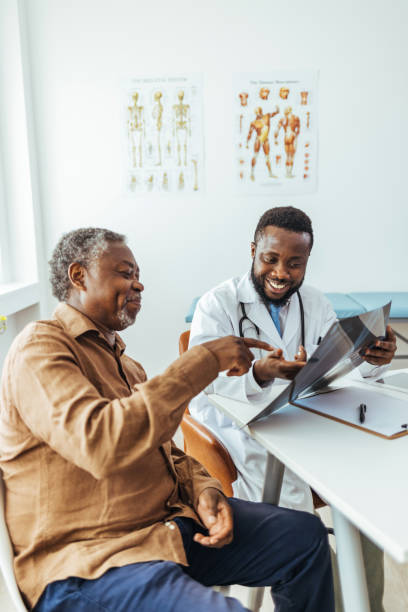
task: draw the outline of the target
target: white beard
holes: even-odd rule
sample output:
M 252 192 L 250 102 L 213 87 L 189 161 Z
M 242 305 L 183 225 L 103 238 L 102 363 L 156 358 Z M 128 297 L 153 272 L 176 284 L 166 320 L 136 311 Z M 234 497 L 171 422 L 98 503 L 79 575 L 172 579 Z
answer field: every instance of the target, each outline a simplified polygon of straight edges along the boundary
M 120 311 L 119 312 L 117 316 L 122 326 L 122 330 L 128 327 L 134 323 L 135 321 L 136 315 L 131 315 L 127 313 L 124 309 Z

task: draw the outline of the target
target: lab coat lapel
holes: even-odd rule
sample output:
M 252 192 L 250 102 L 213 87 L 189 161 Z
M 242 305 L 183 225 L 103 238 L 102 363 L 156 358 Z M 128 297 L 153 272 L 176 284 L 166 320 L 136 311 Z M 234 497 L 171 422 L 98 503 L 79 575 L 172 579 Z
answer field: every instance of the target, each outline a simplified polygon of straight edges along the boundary
M 251 322 L 257 325 L 267 337 L 269 342 L 276 348 L 284 348 L 283 340 L 280 336 L 269 312 L 257 293 L 254 288 L 252 282 L 248 273 L 240 282 L 237 289 L 238 301 L 244 303 L 247 316 Z M 256 337 L 254 333 L 253 337 Z M 244 328 L 245 331 L 245 323 Z

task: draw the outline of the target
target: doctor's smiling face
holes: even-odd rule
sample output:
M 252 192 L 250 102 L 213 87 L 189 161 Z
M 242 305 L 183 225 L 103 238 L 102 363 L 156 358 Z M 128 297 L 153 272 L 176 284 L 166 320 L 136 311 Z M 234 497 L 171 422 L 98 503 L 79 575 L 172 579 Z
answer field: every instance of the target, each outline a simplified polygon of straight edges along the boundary
M 311 235 L 307 232 L 302 232 L 293 231 L 271 225 L 262 228 L 256 242 L 251 242 L 251 255 L 253 259 L 251 271 L 251 278 L 257 292 L 265 302 L 271 302 L 276 305 L 284 304 L 293 293 L 302 285 L 312 244 Z

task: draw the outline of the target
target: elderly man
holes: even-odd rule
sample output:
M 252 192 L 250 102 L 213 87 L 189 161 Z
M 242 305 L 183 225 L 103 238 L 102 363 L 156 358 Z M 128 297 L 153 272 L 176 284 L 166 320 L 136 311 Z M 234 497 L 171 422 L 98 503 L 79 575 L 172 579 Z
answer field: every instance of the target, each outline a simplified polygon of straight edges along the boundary
M 314 238 L 311 220 L 304 212 L 293 207 L 275 207 L 265 212 L 258 222 L 251 247 L 252 265 L 250 271 L 242 277 L 228 280 L 203 295 L 196 307 L 191 328 L 190 347 L 231 334 L 261 339 L 277 348 L 275 352 L 255 351 L 256 357 L 250 370 L 238 380 L 219 376 L 210 387 L 212 391 L 244 401 L 251 401 L 261 397 L 271 386 L 286 383 L 302 368 L 336 318 L 331 304 L 320 291 L 303 283 Z M 201 393 L 191 402 L 190 411 L 193 416 L 211 429 L 228 449 L 238 470 L 238 480 L 232 485 L 236 496 L 253 501 L 261 499 L 267 453 L 263 448 L 210 403 L 205 393 Z M 367 538 L 363 537 L 363 550 L 369 582 L 369 594 L 373 612 L 382 611 L 382 554 Z M 280 505 L 313 512 L 312 493 L 308 485 L 288 469 L 285 469 Z M 383 367 L 390 363 L 396 350 L 396 340 L 392 329 L 388 325 L 386 338 L 367 350 L 360 371 L 363 376 L 379 375 Z M 340 611 L 342 607 L 339 599 L 336 610 Z
M 52 320 L 32 323 L 14 341 L 4 367 L 1 391 L 0 460 L 6 487 L 6 517 L 15 552 L 15 570 L 18 583 L 29 605 L 37 612 L 101 610 L 122 612 L 240 611 L 243 605 L 207 587 L 216 584 L 271 585 L 276 612 L 333 612 L 332 581 L 326 531 L 318 519 L 309 514 L 223 497 L 219 483 L 210 477 L 199 464 L 176 447 L 171 441 L 189 401 L 224 370 L 231 376 L 244 374 L 250 367 L 253 356 L 248 347 L 271 348 L 266 342 L 230 337 L 204 343 L 185 354 L 160 375 L 148 381 L 141 365 L 124 354 L 125 345 L 116 332 L 132 324 L 140 310 L 143 287 L 135 260 L 122 235 L 101 229 L 89 228 L 70 232 L 59 241 L 50 263 L 53 292 L 60 301 Z

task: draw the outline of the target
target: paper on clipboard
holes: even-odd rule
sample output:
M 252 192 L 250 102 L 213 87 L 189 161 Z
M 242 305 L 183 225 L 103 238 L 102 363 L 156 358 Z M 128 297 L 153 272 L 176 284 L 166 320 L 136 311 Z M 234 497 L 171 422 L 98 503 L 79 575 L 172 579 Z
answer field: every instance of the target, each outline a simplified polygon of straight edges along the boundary
M 320 414 L 380 435 L 389 438 L 406 433 L 408 426 L 408 400 L 400 399 L 380 391 L 357 387 L 348 387 L 337 389 L 330 393 L 330 398 L 325 394 L 319 394 L 293 402 L 294 405 L 311 410 Z M 364 423 L 360 422 L 359 418 L 360 412 L 359 407 L 362 402 L 367 406 Z
M 334 322 L 321 342 L 304 367 L 297 375 L 290 385 L 275 399 L 267 406 L 257 413 L 246 425 L 252 424 L 260 419 L 265 418 L 288 403 L 295 403 L 303 397 L 318 393 L 362 363 L 365 350 L 386 334 L 386 326 L 388 322 L 391 302 L 383 306 L 357 316 L 350 317 Z

